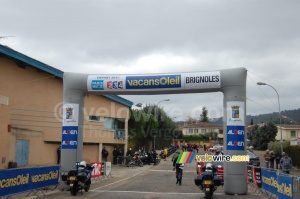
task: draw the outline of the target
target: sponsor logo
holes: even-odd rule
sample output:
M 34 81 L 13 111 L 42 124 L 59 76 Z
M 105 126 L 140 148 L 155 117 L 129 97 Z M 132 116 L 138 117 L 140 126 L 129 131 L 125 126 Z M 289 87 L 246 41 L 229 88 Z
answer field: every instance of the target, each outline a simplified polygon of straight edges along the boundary
M 239 117 L 239 107 L 241 106 L 231 106 L 232 110 L 232 118 L 234 118 L 238 119 Z
M 77 130 L 63 130 L 63 134 L 65 134 L 74 135 L 75 133 L 75 135 L 79 133 L 78 132 Z
M 91 85 L 91 89 L 94 90 L 104 90 L 104 81 L 102 80 L 92 80 Z
M 227 145 L 230 146 L 245 146 L 244 142 L 242 141 L 229 141 Z
M 227 133 L 227 134 L 234 135 L 244 135 L 244 130 L 229 130 Z
M 106 83 L 106 87 L 109 89 L 123 89 L 123 81 L 109 81 Z
M 66 119 L 73 119 L 73 108 L 69 107 L 67 107 L 66 110 Z
M 75 140 L 64 140 L 63 142 L 62 140 L 62 145 L 65 146 L 77 146 L 77 141 Z
M 185 79 L 185 83 L 187 84 L 202 83 L 206 83 L 219 82 L 220 80 L 220 79 L 219 75 L 215 75 L 211 76 L 202 76 L 186 77 Z
M 167 88 L 181 88 L 181 75 L 160 75 L 156 76 L 127 76 L 126 79 L 126 89 L 148 89 Z

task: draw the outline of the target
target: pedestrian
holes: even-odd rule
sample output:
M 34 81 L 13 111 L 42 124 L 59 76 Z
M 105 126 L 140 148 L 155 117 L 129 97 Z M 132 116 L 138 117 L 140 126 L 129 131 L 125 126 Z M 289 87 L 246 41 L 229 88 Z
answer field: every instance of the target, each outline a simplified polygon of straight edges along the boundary
M 281 169 L 283 173 L 289 174 L 292 167 L 292 160 L 289 156 L 288 158 L 288 153 L 285 153 L 283 157 L 280 159 L 280 163 Z
M 275 159 L 276 169 L 279 169 L 278 165 L 279 165 L 281 157 L 280 153 L 278 150 L 275 154 Z
M 270 154 L 268 149 L 267 149 L 265 154 L 264 155 L 265 163 L 265 167 L 268 168 L 269 168 Z
M 177 161 L 179 156 L 178 155 L 175 159 L 174 157 L 173 164 L 173 171 L 177 170 L 176 171 L 176 184 L 180 183 L 179 184 L 180 186 L 182 183 L 182 179 L 183 171 L 185 164 L 183 163 L 177 163 Z M 178 150 L 177 153 L 179 152 Z
M 61 147 L 60 145 L 57 149 L 57 164 L 60 164 L 61 152 Z
M 152 152 L 152 154 L 154 165 L 157 165 L 157 153 L 155 149 L 153 149 Z
M 107 158 L 109 154 L 105 147 L 102 149 L 102 155 L 104 163 L 105 162 L 107 162 Z
M 114 147 L 113 154 L 113 164 L 118 164 L 118 160 L 119 152 L 116 147 L 115 149 Z
M 164 161 L 166 161 L 167 160 L 168 150 L 165 146 L 164 153 Z
M 172 157 L 172 161 L 173 163 L 174 159 L 178 157 L 180 153 L 178 149 L 177 149 L 173 155 Z
M 273 169 L 274 169 L 274 168 L 275 154 L 273 150 L 271 150 L 270 155 L 270 168 Z
M 152 162 L 153 160 L 153 153 L 150 149 L 148 152 L 147 150 L 147 162 L 149 166 Z
M 206 151 L 206 144 L 204 144 L 204 151 Z

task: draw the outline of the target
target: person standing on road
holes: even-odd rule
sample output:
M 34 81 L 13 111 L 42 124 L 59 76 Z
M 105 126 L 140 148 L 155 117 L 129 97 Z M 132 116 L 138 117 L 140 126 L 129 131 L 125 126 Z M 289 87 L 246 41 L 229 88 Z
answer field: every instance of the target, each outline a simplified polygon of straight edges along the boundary
M 268 149 L 267 149 L 265 154 L 264 155 L 265 163 L 265 167 L 268 168 L 269 168 L 270 154 Z
M 102 155 L 104 163 L 105 162 L 107 162 L 107 158 L 109 154 L 105 147 L 102 149 Z
M 183 164 L 179 163 L 179 164 L 176 163 L 179 156 L 178 155 L 175 159 L 174 157 L 173 164 L 173 171 L 177 170 L 176 171 L 176 180 L 177 178 L 176 184 L 180 183 L 179 184 L 180 186 L 182 183 L 182 179 L 183 171 L 185 164 L 181 163 Z
M 117 157 L 118 159 L 119 153 L 118 151 L 117 148 L 114 148 L 113 153 L 113 164 L 118 164 Z
M 270 168 L 273 169 L 274 169 L 274 168 L 275 154 L 273 150 L 271 150 L 270 155 Z
M 289 156 L 288 158 L 288 154 L 286 152 L 282 158 L 281 157 L 280 164 L 282 172 L 288 174 L 290 173 L 290 169 L 292 168 L 292 160 Z
M 280 151 L 276 152 L 275 157 L 275 159 L 276 167 L 274 168 L 279 169 L 278 166 L 280 162 L 281 156 L 280 152 L 278 152 Z
M 167 160 L 168 150 L 165 146 L 164 153 L 164 161 L 166 161 Z

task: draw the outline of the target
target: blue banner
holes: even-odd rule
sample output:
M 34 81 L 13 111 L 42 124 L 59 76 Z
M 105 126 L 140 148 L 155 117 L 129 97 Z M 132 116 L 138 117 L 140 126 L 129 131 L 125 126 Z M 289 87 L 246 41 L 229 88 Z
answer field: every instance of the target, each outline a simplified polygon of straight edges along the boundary
M 277 178 L 278 186 L 277 184 L 278 199 L 292 199 L 293 197 L 293 177 L 291 176 L 278 175 Z
M 277 179 L 277 175 L 275 171 L 265 170 L 267 169 L 263 168 L 261 169 L 262 179 L 262 188 L 271 193 L 276 194 L 277 194 L 277 186 L 278 182 Z
M 126 89 L 153 89 L 172 88 L 180 88 L 182 87 L 181 82 L 181 75 L 157 75 L 155 76 L 126 76 Z
M 48 167 L 38 167 L 32 168 L 16 169 L 4 170 L 0 170 L 0 197 L 10 195 L 41 188 L 59 184 L 58 183 L 59 177 L 59 166 L 50 166 Z
M 227 126 L 227 134 L 226 132 L 227 138 L 227 150 L 245 150 L 245 130 L 244 132 L 245 127 L 243 126 Z
M 62 129 L 62 149 L 77 149 L 78 141 L 78 126 L 63 126 Z

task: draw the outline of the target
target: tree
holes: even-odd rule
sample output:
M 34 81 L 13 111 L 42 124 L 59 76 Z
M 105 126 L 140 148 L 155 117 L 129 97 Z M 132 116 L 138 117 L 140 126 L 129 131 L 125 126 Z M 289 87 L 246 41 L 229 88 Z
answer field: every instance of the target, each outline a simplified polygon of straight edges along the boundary
M 202 114 L 200 116 L 200 122 L 209 122 L 208 113 L 208 111 L 206 107 L 203 107 L 202 110 Z
M 272 123 L 268 123 L 266 126 L 266 124 L 260 127 L 257 125 L 255 125 L 253 129 L 250 131 L 250 135 L 249 138 L 254 148 L 260 150 L 264 150 L 268 148 L 268 143 L 272 141 L 275 141 L 275 138 L 277 134 L 277 127 Z
M 163 109 L 158 107 L 155 105 L 148 105 L 141 110 L 131 110 L 130 114 L 130 118 L 128 122 L 129 136 L 130 140 L 130 146 L 137 149 L 138 146 L 145 146 L 147 150 L 151 147 L 150 143 L 154 142 L 154 135 L 155 137 L 155 146 L 157 149 L 165 147 L 169 147 L 175 137 L 179 138 L 182 136 L 182 132 L 176 129 L 175 123 L 166 113 Z

